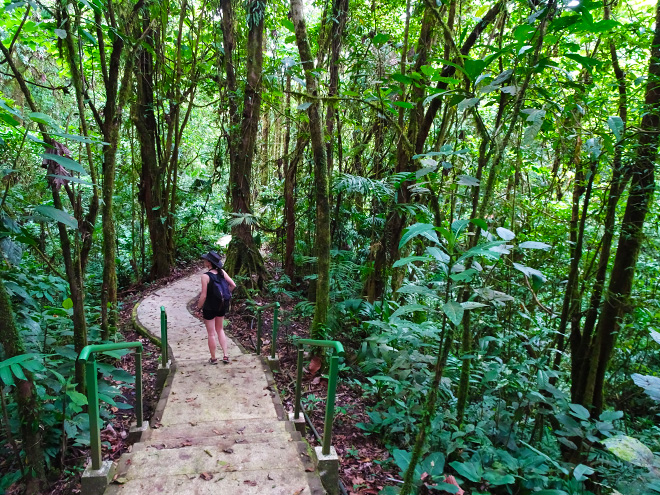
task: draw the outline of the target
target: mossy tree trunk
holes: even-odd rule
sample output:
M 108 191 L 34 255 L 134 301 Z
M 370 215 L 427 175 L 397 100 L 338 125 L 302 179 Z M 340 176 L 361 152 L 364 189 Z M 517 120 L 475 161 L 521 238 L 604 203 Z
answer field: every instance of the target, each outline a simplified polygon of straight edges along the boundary
M 329 199 L 329 186 L 326 150 L 324 146 L 324 141 L 318 96 L 318 85 L 314 71 L 314 65 L 305 22 L 303 8 L 303 2 L 299 0 L 291 0 L 291 14 L 295 29 L 295 35 L 301 61 L 305 73 L 306 89 L 312 99 L 308 110 L 310 137 L 314 160 L 314 177 L 316 208 L 316 224 L 315 247 L 317 258 L 316 301 L 314 317 L 310 333 L 313 339 L 323 337 L 323 328 L 326 324 L 329 306 L 330 258 L 330 222 Z
M 20 428 L 22 440 L 22 447 L 25 454 L 25 463 L 28 469 L 27 494 L 36 494 L 41 493 L 40 489 L 46 481 L 45 472 L 45 458 L 41 443 L 41 435 L 39 405 L 31 373 L 24 369 L 26 380 L 15 378 L 16 386 L 14 390 L 20 421 Z M 16 326 L 9 296 L 3 283 L 0 278 L 0 342 L 7 358 L 11 358 L 25 353 L 23 342 Z
M 598 415 L 604 407 L 603 394 L 606 373 L 609 362 L 623 318 L 630 309 L 629 299 L 631 295 L 637 261 L 643 239 L 643 228 L 655 190 L 654 165 L 658 152 L 658 133 L 660 129 L 660 30 L 660 1 L 656 4 L 655 19 L 656 30 L 651 45 L 651 54 L 648 72 L 645 101 L 645 112 L 641 120 L 638 145 L 636 149 L 636 155 L 629 165 L 630 181 L 629 193 L 621 226 L 617 249 L 602 309 L 596 329 L 594 341 L 584 358 L 582 369 L 589 370 L 578 384 L 574 384 L 573 398 L 586 407 L 591 407 L 594 415 Z
M 267 277 L 262 256 L 252 237 L 251 208 L 251 187 L 253 163 L 261 106 L 261 83 L 263 60 L 263 38 L 265 2 L 261 0 L 250 0 L 247 5 L 249 27 L 247 45 L 246 69 L 247 73 L 242 113 L 239 126 L 236 103 L 230 99 L 230 119 L 232 123 L 230 133 L 230 175 L 229 192 L 232 212 L 243 217 L 241 222 L 236 221 L 232 228 L 232 240 L 229 246 L 225 265 L 227 270 L 234 275 L 246 277 L 246 288 L 261 290 Z M 223 0 L 223 30 L 228 90 L 234 94 L 236 90 L 236 82 L 232 58 L 234 45 L 233 30 L 233 13 L 230 0 Z

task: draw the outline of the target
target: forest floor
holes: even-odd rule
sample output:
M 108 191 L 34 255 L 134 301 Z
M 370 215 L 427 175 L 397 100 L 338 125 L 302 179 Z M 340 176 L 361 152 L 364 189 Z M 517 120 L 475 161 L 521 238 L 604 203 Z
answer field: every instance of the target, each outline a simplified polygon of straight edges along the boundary
M 395 484 L 396 471 L 388 452 L 374 436 L 367 436 L 356 424 L 369 421 L 366 412 L 371 402 L 356 385 L 343 382 L 344 375 L 340 374 L 336 397 L 332 442 L 340 459 L 340 477 L 349 495 L 376 495 L 384 486 Z M 149 419 L 159 398 L 154 386 L 160 350 L 148 340 L 136 333 L 131 324 L 131 313 L 134 305 L 148 294 L 177 279 L 200 270 L 200 266 L 196 264 L 174 270 L 171 276 L 156 283 L 131 287 L 123 292 L 120 327 L 126 341 L 141 341 L 144 347 L 143 360 L 143 391 L 145 418 Z M 294 309 L 299 300 L 281 294 L 277 299 L 281 305 L 278 355 L 282 372 L 274 374 L 284 408 L 292 412 L 296 370 L 296 347 L 291 343 L 293 337 L 309 338 L 310 317 L 297 317 Z M 316 360 L 304 369 L 303 404 L 317 431 L 322 434 L 327 390 L 327 378 Z M 133 447 L 125 440 L 134 417 L 133 409 L 114 410 L 115 418 L 102 432 L 103 452 L 104 459 L 115 460 Z M 80 476 L 90 452 L 83 448 L 70 448 L 64 458 L 62 474 L 44 493 L 50 495 L 80 494 Z M 255 352 L 257 319 L 254 311 L 242 300 L 233 304 L 226 333 L 250 352 Z M 270 355 L 272 313 L 272 309 L 264 311 L 262 356 Z M 134 362 L 130 354 L 121 360 L 120 366 L 134 374 Z M 130 386 L 122 389 L 127 403 L 133 405 L 135 401 L 134 391 Z M 258 306 L 276 302 L 273 297 L 258 297 L 253 300 Z M 307 441 L 313 446 L 320 444 L 308 427 Z M 21 488 L 17 486 L 7 491 L 7 495 L 21 493 Z

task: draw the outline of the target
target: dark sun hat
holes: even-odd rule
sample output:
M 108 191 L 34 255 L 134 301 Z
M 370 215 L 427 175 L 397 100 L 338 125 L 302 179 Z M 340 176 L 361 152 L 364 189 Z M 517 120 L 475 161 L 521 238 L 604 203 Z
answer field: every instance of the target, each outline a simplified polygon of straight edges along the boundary
M 211 251 L 207 253 L 202 255 L 201 258 L 208 261 L 214 266 L 218 269 L 222 269 L 223 265 L 222 261 L 218 253 L 214 251 Z

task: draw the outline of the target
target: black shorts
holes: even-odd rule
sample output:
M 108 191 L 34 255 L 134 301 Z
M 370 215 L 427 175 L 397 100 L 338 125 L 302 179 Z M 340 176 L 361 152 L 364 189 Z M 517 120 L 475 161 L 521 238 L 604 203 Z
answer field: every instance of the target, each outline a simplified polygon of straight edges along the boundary
M 203 307 L 202 311 L 202 315 L 204 320 L 212 320 L 216 317 L 225 317 L 227 310 L 227 305 L 223 305 L 220 309 L 208 309 Z

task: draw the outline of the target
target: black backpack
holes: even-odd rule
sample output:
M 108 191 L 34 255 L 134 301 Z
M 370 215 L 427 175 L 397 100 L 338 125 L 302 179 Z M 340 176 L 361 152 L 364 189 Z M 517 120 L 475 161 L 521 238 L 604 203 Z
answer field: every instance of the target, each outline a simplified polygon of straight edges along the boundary
M 207 272 L 210 279 L 211 292 L 213 295 L 215 300 L 218 301 L 218 309 L 226 308 L 229 303 L 231 299 L 231 292 L 229 288 L 228 284 L 224 277 L 221 273 L 216 275 L 211 272 Z

